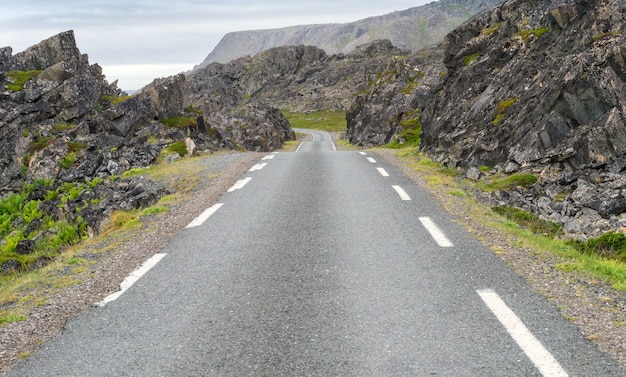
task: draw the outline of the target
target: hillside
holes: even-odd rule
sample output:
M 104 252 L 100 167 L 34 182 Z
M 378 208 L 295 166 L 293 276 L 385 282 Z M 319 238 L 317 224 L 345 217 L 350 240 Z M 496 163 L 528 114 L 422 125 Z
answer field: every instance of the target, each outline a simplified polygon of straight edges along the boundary
M 234 59 L 248 55 L 253 56 L 270 48 L 293 45 L 310 45 L 323 49 L 329 55 L 352 52 L 357 46 L 381 39 L 388 39 L 396 46 L 402 49 L 416 50 L 439 43 L 447 33 L 477 13 L 501 2 L 503 0 L 442 0 L 425 5 L 343 24 L 326 24 L 295 26 L 277 29 L 244 31 L 228 33 L 198 67 L 203 67 L 213 62 L 226 63 Z

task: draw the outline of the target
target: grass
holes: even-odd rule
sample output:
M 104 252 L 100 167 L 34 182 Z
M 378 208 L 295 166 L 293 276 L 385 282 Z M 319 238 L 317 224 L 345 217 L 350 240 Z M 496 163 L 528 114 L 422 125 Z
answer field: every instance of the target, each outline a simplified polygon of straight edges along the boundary
M 397 149 L 407 147 L 419 147 L 421 140 L 421 136 L 422 126 L 420 116 L 421 115 L 419 109 L 417 110 L 408 112 L 403 120 L 399 123 L 402 129 L 396 138 L 386 145 L 387 148 Z
M 578 274 L 589 280 L 599 280 L 607 282 L 615 289 L 626 292 L 626 235 L 610 233 L 586 242 L 564 240 L 558 237 L 561 233 L 561 225 L 542 220 L 530 213 L 517 209 L 504 208 L 494 209 L 480 203 L 471 195 L 461 195 L 456 193 L 469 192 L 477 188 L 466 181 L 457 177 L 442 165 L 431 160 L 419 152 L 418 148 L 407 148 L 396 151 L 397 155 L 413 170 L 419 173 L 432 189 L 449 193 L 449 201 L 442 204 L 451 210 L 471 214 L 472 218 L 483 226 L 497 231 L 508 243 L 538 256 L 551 255 L 556 259 L 555 269 Z M 518 185 L 529 185 L 536 181 L 536 177 L 525 174 L 516 174 L 511 176 L 499 178 L 496 182 L 477 189 L 492 190 L 496 187 L 509 188 Z
M 463 60 L 463 64 L 466 66 L 470 65 L 472 63 L 480 57 L 481 53 L 482 52 L 476 52 L 472 54 L 464 57 Z
M 496 126 L 506 117 L 507 110 L 517 102 L 517 98 L 513 97 L 509 99 L 504 101 L 499 102 L 497 106 L 496 107 L 494 120 L 492 122 L 493 125 Z
M 531 35 L 535 37 L 536 38 L 538 38 L 551 31 L 551 28 L 547 27 L 543 27 L 539 28 L 530 30 L 522 30 L 514 34 L 514 37 L 519 37 L 526 43 Z
M 106 95 L 102 97 L 102 100 L 111 104 L 112 105 L 116 105 L 132 98 L 133 96 L 124 95 L 120 96 L 112 96 Z
M 178 153 L 180 157 L 184 157 L 187 153 L 187 146 L 185 141 L 184 140 L 180 140 L 170 144 L 166 149 L 170 152 Z
M 12 83 L 7 85 L 7 89 L 16 92 L 23 90 L 25 83 L 41 73 L 41 70 L 18 71 L 10 71 L 4 74 L 8 78 L 9 78 Z
M 516 173 L 511 175 L 499 178 L 494 179 L 490 182 L 483 186 L 483 189 L 487 191 L 508 190 L 518 187 L 527 187 L 531 186 L 536 183 L 538 179 L 535 175 L 527 174 Z
M 347 125 L 345 111 L 319 111 L 306 113 L 298 112 L 292 112 L 283 110 L 282 113 L 288 120 L 293 128 L 312 129 L 330 132 L 345 132 Z
M 178 128 L 183 129 L 189 127 L 197 127 L 197 117 L 185 116 L 174 116 L 176 117 L 164 118 L 160 119 L 160 122 L 170 127 Z

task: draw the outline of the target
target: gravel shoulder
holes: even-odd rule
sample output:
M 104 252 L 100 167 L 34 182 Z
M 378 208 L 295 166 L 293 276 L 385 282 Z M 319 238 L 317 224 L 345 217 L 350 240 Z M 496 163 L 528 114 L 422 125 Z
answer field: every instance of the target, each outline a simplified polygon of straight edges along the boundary
M 44 342 L 59 334 L 69 319 L 88 310 L 111 293 L 119 290 L 119 285 L 126 276 L 151 256 L 155 254 L 203 210 L 211 205 L 245 172 L 265 154 L 256 153 L 222 152 L 213 155 L 189 159 L 177 163 L 184 163 L 176 176 L 168 175 L 166 184 L 187 188 L 184 193 L 177 193 L 181 200 L 174 200 L 169 206 L 169 211 L 141 218 L 144 227 L 100 239 L 96 242 L 87 241 L 76 253 L 91 262 L 86 270 L 71 274 L 71 281 L 80 283 L 56 289 L 51 293 L 51 287 L 38 285 L 22 292 L 24 296 L 45 297 L 45 305 L 34 305 L 26 320 L 12 323 L 0 328 L 0 374 L 7 373 L 21 358 L 26 357 Z M 3 310 L 10 310 L 15 303 L 0 307 Z M 48 269 L 47 273 L 60 274 L 62 271 Z
M 394 150 L 377 149 L 374 152 L 402 172 L 416 184 L 428 192 L 461 224 L 498 255 L 515 271 L 527 281 L 534 290 L 542 294 L 556 306 L 563 316 L 576 324 L 585 338 L 594 343 L 603 351 L 611 355 L 623 368 L 626 375 L 626 294 L 616 290 L 606 283 L 576 272 L 569 272 L 554 267 L 566 261 L 553 254 L 515 246 L 515 240 L 505 234 L 485 226 L 468 214 L 472 213 L 462 199 L 443 190 L 437 190 L 428 185 L 423 175 L 410 168 L 408 163 L 399 158 Z

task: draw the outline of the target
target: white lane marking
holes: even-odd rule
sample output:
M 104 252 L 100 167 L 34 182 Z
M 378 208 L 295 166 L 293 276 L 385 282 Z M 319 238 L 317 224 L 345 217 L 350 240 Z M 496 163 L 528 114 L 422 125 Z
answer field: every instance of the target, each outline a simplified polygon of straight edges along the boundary
M 454 245 L 437 226 L 430 217 L 419 217 L 419 219 L 422 224 L 428 231 L 436 242 L 442 247 L 451 247 Z
M 217 203 L 211 207 L 202 212 L 202 213 L 186 226 L 186 228 L 190 228 L 200 226 L 224 204 L 222 203 Z
M 393 188 L 398 194 L 402 200 L 406 201 L 410 201 L 411 199 L 409 195 L 399 186 L 398 185 L 394 185 Z
M 95 304 L 96 306 L 101 307 L 105 306 L 106 304 L 116 300 L 137 281 L 158 263 L 162 259 L 168 254 L 164 253 L 159 253 L 154 255 L 146 261 L 140 266 L 128 275 L 120 285 L 120 290 L 107 296 L 105 299 Z
M 368 154 L 365 152 L 357 152 L 360 154 L 365 156 L 366 155 Z
M 376 160 L 375 159 L 371 157 L 367 157 L 367 160 L 371 163 L 376 163 Z
M 228 192 L 232 192 L 243 188 L 252 178 L 251 177 L 247 177 L 247 178 L 237 181 L 229 190 L 228 188 Z
M 268 160 L 272 159 L 277 155 L 275 154 L 272 154 L 268 155 L 262 158 L 262 160 Z
M 267 163 L 260 163 L 262 164 L 257 164 L 253 166 L 253 167 L 249 169 L 249 172 L 251 172 L 263 169 L 266 165 L 267 167 Z
M 296 153 L 300 151 L 301 148 L 304 143 L 302 141 L 298 146 L 295 151 Z
M 476 291 L 485 303 L 505 328 L 511 336 L 527 355 L 543 376 L 558 377 L 567 377 L 568 375 L 551 353 L 545 349 L 542 345 L 517 316 L 502 300 L 492 289 L 485 289 Z
M 331 142 L 331 146 L 334 151 L 337 151 L 337 148 L 335 144 L 332 140 L 331 138 L 330 144 Z
M 377 170 L 383 177 L 389 177 L 389 175 L 384 168 L 380 167 L 378 167 Z

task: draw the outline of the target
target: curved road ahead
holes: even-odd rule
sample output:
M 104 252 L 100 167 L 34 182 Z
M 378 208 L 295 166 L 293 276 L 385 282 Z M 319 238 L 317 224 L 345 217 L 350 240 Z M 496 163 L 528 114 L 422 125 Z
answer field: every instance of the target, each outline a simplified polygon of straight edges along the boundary
M 96 308 L 70 321 L 64 332 L 19 364 L 8 376 L 543 376 L 624 376 L 617 365 L 582 336 L 575 326 L 561 317 L 553 305 L 535 292 L 491 252 L 447 216 L 434 200 L 385 162 L 359 151 L 336 151 L 327 133 L 313 132 L 313 140 L 302 143 L 297 152 L 267 154 L 212 206 L 205 211 L 124 284 L 124 291 L 109 297 Z

